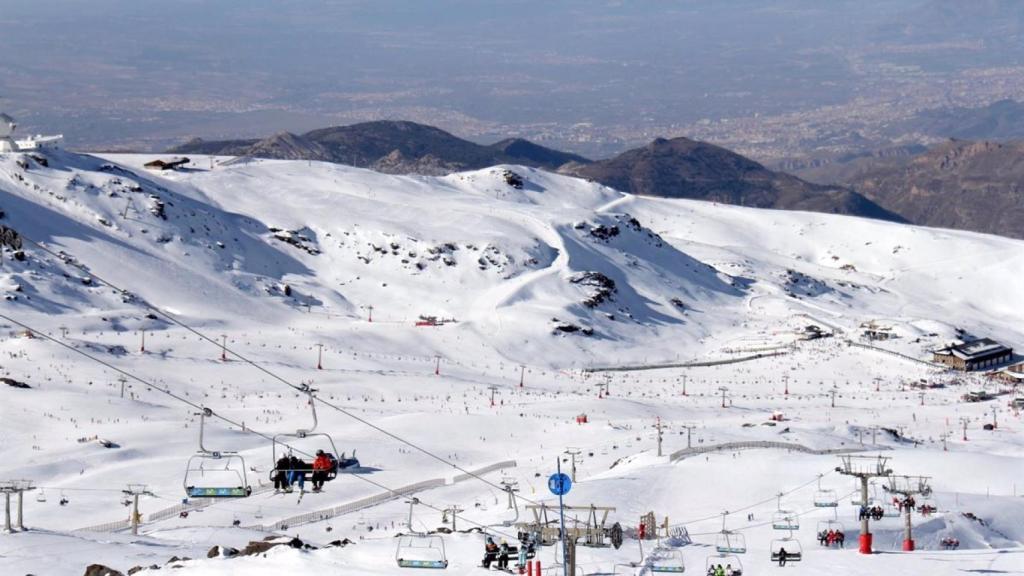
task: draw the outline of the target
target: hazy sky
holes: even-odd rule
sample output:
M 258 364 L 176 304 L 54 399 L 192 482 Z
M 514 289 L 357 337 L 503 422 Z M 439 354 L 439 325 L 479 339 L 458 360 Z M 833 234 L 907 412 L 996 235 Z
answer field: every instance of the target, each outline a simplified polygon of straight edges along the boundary
M 297 130 L 376 117 L 404 117 L 438 124 L 468 135 L 563 133 L 579 123 L 601 127 L 650 126 L 652 131 L 706 119 L 781 112 L 845 101 L 861 88 L 880 60 L 872 46 L 989 39 L 965 59 L 937 48 L 927 53 L 886 51 L 883 58 L 938 74 L 963 66 L 1016 62 L 1020 50 L 1005 50 L 991 38 L 1019 38 L 1021 2 L 938 0 L 679 0 L 623 1 L 575 0 L 335 0 L 172 0 L 0 0 L 0 104 L 34 129 L 67 132 L 71 143 L 155 146 L 190 135 L 223 136 L 263 134 L 282 129 Z M 959 6 L 971 5 L 971 22 L 960 30 Z

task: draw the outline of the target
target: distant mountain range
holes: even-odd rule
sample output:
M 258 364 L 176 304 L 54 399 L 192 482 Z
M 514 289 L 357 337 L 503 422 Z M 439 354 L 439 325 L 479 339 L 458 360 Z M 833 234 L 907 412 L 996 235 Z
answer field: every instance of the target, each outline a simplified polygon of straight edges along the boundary
M 904 220 L 853 191 L 839 187 L 813 184 L 789 174 L 773 171 L 754 161 L 718 146 L 685 138 L 665 139 L 658 138 L 646 146 L 628 151 L 608 160 L 564 166 L 560 171 L 599 182 L 619 190 L 641 195 L 696 199 L 754 207 L 846 214 L 898 221 Z
M 181 154 L 211 154 L 283 159 L 319 160 L 366 168 L 392 174 L 446 175 L 452 172 L 478 169 L 499 164 L 518 164 L 553 170 L 568 162 L 589 162 L 585 157 L 550 149 L 522 139 L 508 139 L 486 146 L 464 140 L 438 128 L 407 121 L 375 121 L 315 130 L 302 135 L 283 132 L 264 139 L 213 141 L 194 139 L 170 151 Z
M 916 156 L 900 158 L 879 158 L 874 161 L 861 160 L 851 172 L 843 175 L 842 184 L 851 187 L 888 210 L 899 214 L 915 224 L 971 230 L 1024 239 L 1024 143 L 951 140 Z
M 473 143 L 434 127 L 405 121 L 377 121 L 315 130 L 302 135 L 282 133 L 263 139 L 212 141 L 194 139 L 169 151 L 178 154 L 210 154 L 285 159 L 304 159 L 333 162 L 394 174 L 440 175 L 502 164 L 516 164 L 546 169 L 589 179 L 620 190 L 642 195 L 699 199 L 746 206 L 845 214 L 899 221 L 903 219 L 848 189 L 808 183 L 792 175 L 771 171 L 758 163 L 720 147 L 683 138 L 657 140 L 646 146 L 625 152 L 611 159 L 592 161 L 581 156 L 544 147 L 522 139 L 508 139 L 489 145 Z

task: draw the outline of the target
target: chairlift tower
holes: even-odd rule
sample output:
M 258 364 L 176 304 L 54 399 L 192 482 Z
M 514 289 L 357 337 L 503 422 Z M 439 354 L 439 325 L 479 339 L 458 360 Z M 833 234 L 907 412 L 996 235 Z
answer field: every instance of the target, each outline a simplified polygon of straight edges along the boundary
M 147 490 L 147 486 L 143 484 L 128 484 L 126 489 L 122 491 L 125 496 L 131 498 L 132 502 L 132 509 L 130 521 L 133 535 L 138 535 L 138 529 L 141 519 L 141 515 L 138 508 L 139 496 L 154 496 L 153 493 Z
M 571 456 L 571 480 L 576 483 L 576 471 L 577 457 L 581 455 L 582 451 L 578 448 L 574 448 L 570 447 L 565 450 L 564 454 Z
M 658 457 L 662 457 L 663 431 L 663 427 L 662 422 L 659 416 L 654 427 L 655 427 L 657 434 L 657 453 Z
M 930 477 L 918 476 L 889 476 L 889 483 L 885 488 L 888 492 L 902 496 L 903 503 L 917 494 L 926 497 L 931 494 L 932 490 L 929 484 Z M 904 524 L 904 537 L 902 551 L 910 552 L 915 550 L 915 543 L 912 537 L 912 522 L 911 517 L 914 507 L 903 504 Z
M 727 393 L 729 389 L 724 386 L 720 386 L 717 390 L 721 392 L 722 399 L 721 404 L 722 409 L 727 407 L 726 403 Z
M 698 426 L 694 425 L 685 425 L 681 426 L 687 430 L 687 447 L 688 449 L 692 447 L 692 431 Z
M 5 514 L 4 529 L 5 533 L 13 533 L 11 518 L 11 494 L 17 494 L 17 530 L 21 531 L 25 530 L 23 522 L 23 500 L 24 492 L 34 490 L 31 481 L 23 480 L 8 480 L 10 481 L 0 482 L 0 493 L 4 493 L 5 505 L 4 510 Z
M 880 455 L 875 456 L 841 455 L 842 465 L 835 469 L 838 473 L 859 479 L 861 487 L 861 501 L 865 507 L 869 499 L 869 483 L 872 478 L 881 477 L 888 477 L 892 475 L 892 471 L 888 466 L 889 458 Z M 859 552 L 863 554 L 872 554 L 872 536 L 870 532 L 869 517 L 865 513 L 861 518 L 861 526 L 859 540 Z

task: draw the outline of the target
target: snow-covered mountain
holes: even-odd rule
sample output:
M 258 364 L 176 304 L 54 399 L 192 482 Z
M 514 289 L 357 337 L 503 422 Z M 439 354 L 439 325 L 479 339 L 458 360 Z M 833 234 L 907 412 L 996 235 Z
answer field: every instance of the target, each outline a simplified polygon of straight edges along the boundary
M 9 229 L 1 274 L 4 376 L 31 388 L 0 387 L 0 478 L 30 478 L 45 491 L 46 502 L 28 501 L 27 523 L 50 531 L 0 536 L 0 563 L 20 573 L 38 568 L 14 540 L 75 548 L 52 573 L 80 574 L 87 559 L 125 568 L 200 554 L 214 544 L 241 545 L 296 514 L 343 505 L 381 490 L 352 476 L 332 481 L 326 493 L 301 499 L 267 494 L 195 508 L 190 516 L 144 517 L 144 539 L 97 539 L 94 533 L 67 530 L 123 519 L 117 493 L 127 481 L 148 484 L 147 515 L 181 499 L 182 467 L 196 448 L 195 410 L 144 385 L 152 382 L 247 425 L 247 431 L 208 423 L 208 444 L 241 452 L 251 470 L 251 483 L 265 482 L 272 466 L 269 443 L 250 430 L 278 432 L 309 425 L 305 399 L 275 379 L 309 383 L 346 409 L 469 469 L 514 459 L 504 473 L 520 482 L 522 499 L 547 498 L 542 481 L 566 446 L 579 446 L 585 455 L 576 502 L 615 505 L 618 521 L 631 527 L 648 509 L 685 523 L 697 542 L 713 543 L 721 510 L 736 510 L 834 469 L 833 455 L 774 456 L 765 450 L 669 462 L 652 454 L 651 426 L 658 416 L 669 429 L 666 453 L 686 446 L 684 424 L 697 424 L 699 442 L 786 441 L 825 451 L 856 446 L 876 426 L 903 431 L 877 439 L 901 473 L 932 474 L 942 513 L 924 525 L 926 549 L 955 533 L 969 549 L 1021 547 L 1020 502 L 1008 494 L 1022 458 L 1019 417 L 1004 409 L 999 433 L 943 451 L 938 438 L 965 417 L 976 430 L 989 407 L 956 403 L 965 385 L 981 386 L 981 380 L 944 373 L 926 362 L 929 351 L 956 339 L 985 336 L 1024 347 L 1024 241 L 834 215 L 752 209 L 687 200 L 638 197 L 587 181 L 520 166 L 500 166 L 441 177 L 395 176 L 328 163 L 200 157 L 182 171 L 154 172 L 142 167 L 152 156 L 88 156 L 55 151 L 0 155 L 0 225 Z M 393 534 L 408 508 L 395 500 L 282 530 L 319 543 L 347 536 L 361 544 L 317 553 L 278 550 L 268 558 L 186 562 L 184 573 L 207 574 L 340 566 L 363 573 L 395 574 Z M 451 478 L 451 468 L 338 412 L 320 409 L 320 428 L 334 434 L 338 452 L 357 449 L 372 481 L 391 487 L 448 475 L 448 485 L 424 491 L 424 502 L 462 505 L 468 522 L 499 523 L 507 512 L 491 485 Z M 863 567 L 854 553 L 811 550 L 817 509 L 804 526 L 808 572 L 836 562 L 855 573 Z M 731 515 L 729 525 L 748 526 L 752 550 L 767 556 L 772 530 L 759 524 L 776 504 L 752 506 L 754 521 Z M 456 534 L 450 539 L 455 573 L 473 573 L 480 542 Z M 633 560 L 635 543 L 615 553 L 586 552 L 592 570 Z M 163 312 L 256 361 L 262 372 L 167 319 Z M 867 349 L 861 325 L 872 321 L 897 337 Z M 928 407 L 902 387 L 918 380 L 951 384 L 929 392 Z M 898 518 L 875 532 L 884 549 L 900 541 Z M 911 555 L 883 561 L 886 569 L 917 570 L 927 564 Z M 701 571 L 709 548 L 681 548 L 691 570 Z M 140 377 L 122 396 L 114 367 Z M 770 569 L 761 556 L 744 561 L 750 575 Z M 435 528 L 439 514 L 424 510 L 416 528 Z M 786 412 L 786 424 L 759 426 L 775 410 Z M 849 482 L 832 473 L 826 482 L 841 495 Z M 948 554 L 965 569 L 982 560 Z M 839 407 L 829 406 L 828 390 L 841 388 Z M 26 328 L 68 344 L 26 337 Z M 965 524 L 963 511 L 981 517 L 981 524 Z M 110 450 L 88 439 L 96 437 L 120 446 Z M 724 385 L 732 408 L 718 406 Z M 843 507 L 847 532 L 857 528 Z M 58 507 L 58 493 L 73 501 Z

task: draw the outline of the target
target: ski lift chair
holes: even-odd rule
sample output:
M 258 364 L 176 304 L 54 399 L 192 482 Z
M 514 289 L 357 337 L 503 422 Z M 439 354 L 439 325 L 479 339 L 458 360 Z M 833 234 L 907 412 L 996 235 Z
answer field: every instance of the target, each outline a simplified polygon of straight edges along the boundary
M 802 548 L 798 540 L 791 537 L 776 539 L 771 542 L 771 553 L 770 558 L 772 562 L 779 562 L 782 549 L 786 550 L 787 554 L 786 558 L 787 562 L 798 562 L 802 560 Z
M 203 442 L 206 417 L 212 415 L 212 411 L 204 408 L 204 412 L 198 413 L 200 417 L 199 450 L 187 462 L 183 486 L 188 498 L 243 498 L 251 495 L 252 489 L 248 482 L 244 458 L 236 452 L 220 452 L 206 449 Z M 207 468 L 207 463 L 216 464 Z
M 845 528 L 841 521 L 830 519 L 828 520 L 822 520 L 817 522 L 817 527 L 815 535 L 819 542 L 820 542 L 822 535 L 827 534 L 829 531 L 842 533 L 845 541 Z
M 728 566 L 732 566 L 734 576 L 742 576 L 743 572 L 743 567 L 739 556 L 728 554 L 708 555 L 705 565 L 705 573 L 707 573 L 708 569 L 712 566 L 722 565 L 723 567 Z
M 838 502 L 835 490 L 828 489 L 830 490 L 820 490 L 815 493 L 814 498 L 814 506 L 817 508 L 833 508 L 838 506 Z
M 833 520 L 828 520 L 817 521 L 817 529 L 816 533 L 828 532 L 829 530 L 835 531 L 846 532 L 843 523 L 837 520 Z
M 740 533 L 724 530 L 716 536 L 716 551 L 722 554 L 744 554 L 747 550 L 745 542 L 745 537 Z
M 411 536 L 402 536 L 399 540 L 396 552 L 396 559 L 398 567 L 403 568 L 437 569 L 446 569 L 448 565 L 443 539 L 438 536 L 415 535 Z
M 781 530 L 788 531 L 799 530 L 799 519 L 795 512 L 788 510 L 779 510 L 773 514 L 772 524 L 772 528 L 776 530 Z
M 41 489 L 40 488 L 40 492 L 36 494 L 36 501 L 42 503 L 46 502 L 47 501 L 45 493 L 45 490 Z
M 685 564 L 681 552 L 677 550 L 665 552 L 657 556 L 653 555 L 651 556 L 649 568 L 652 573 L 685 573 Z
M 352 468 L 358 468 L 360 464 L 354 452 L 352 458 L 347 458 L 343 452 L 340 456 L 332 437 L 328 434 L 323 432 L 315 432 L 318 424 L 317 414 L 315 408 L 314 390 L 306 386 L 305 390 L 308 396 L 308 401 L 313 419 L 313 425 L 308 429 L 300 429 L 293 433 L 283 433 L 275 435 L 272 440 L 272 461 L 275 468 L 270 471 L 270 481 L 273 482 L 277 474 L 281 471 L 275 467 L 278 460 L 277 449 L 278 445 L 282 445 L 282 455 L 285 454 L 284 448 L 288 444 L 282 439 L 302 440 L 315 437 L 321 448 L 333 461 L 334 467 L 325 471 L 326 475 L 325 481 L 331 481 L 336 478 L 339 471 Z M 310 481 L 314 470 L 310 469 L 299 470 L 304 474 L 308 475 L 306 479 Z
M 395 558 L 399 568 L 433 569 L 446 569 L 448 565 L 444 542 L 440 536 L 416 533 L 412 527 L 413 510 L 419 499 L 414 497 L 409 500 L 410 507 L 407 525 L 410 535 L 405 535 L 400 537 L 397 545 Z

